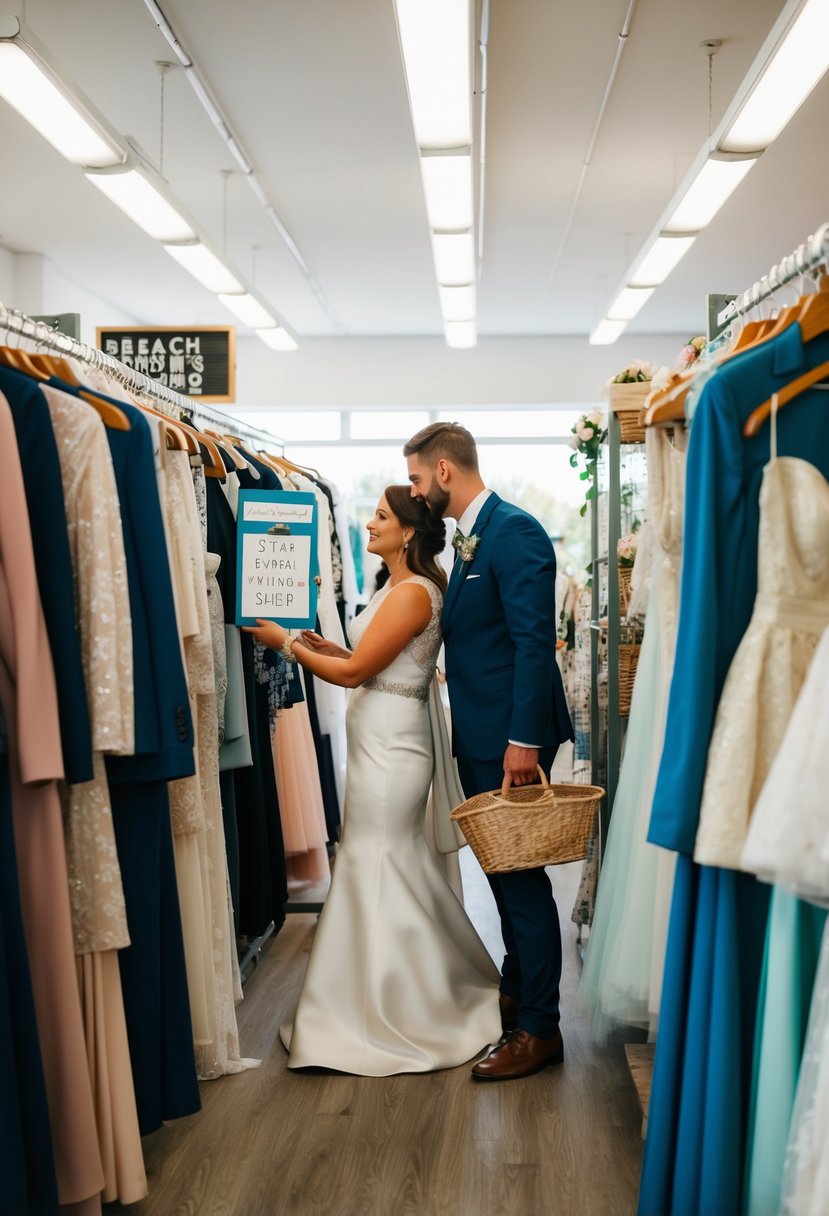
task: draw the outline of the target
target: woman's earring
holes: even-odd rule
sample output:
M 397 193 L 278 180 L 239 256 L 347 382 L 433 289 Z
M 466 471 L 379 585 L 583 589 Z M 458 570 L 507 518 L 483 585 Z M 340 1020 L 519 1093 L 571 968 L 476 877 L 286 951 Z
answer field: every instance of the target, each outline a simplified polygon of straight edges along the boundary
M 403 551 L 407 551 L 409 547 L 409 542 L 405 541 L 403 545 Z

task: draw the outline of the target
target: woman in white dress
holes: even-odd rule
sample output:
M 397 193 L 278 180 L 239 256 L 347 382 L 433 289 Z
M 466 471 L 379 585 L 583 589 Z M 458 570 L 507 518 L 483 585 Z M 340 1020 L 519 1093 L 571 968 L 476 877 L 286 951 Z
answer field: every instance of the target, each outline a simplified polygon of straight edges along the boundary
M 369 525 L 368 551 L 385 560 L 391 576 L 350 628 L 351 652 L 308 632 L 298 640 L 276 623 L 259 620 L 253 636 L 326 681 L 352 689 L 347 715 L 348 758 L 343 836 L 293 1024 L 282 1029 L 291 1068 L 317 1066 L 372 1077 L 460 1066 L 499 1038 L 498 972 L 438 864 L 424 836 L 424 817 L 435 765 L 429 699 L 441 637 L 440 621 L 446 578 L 436 559 L 445 542 L 445 524 L 410 494 L 409 486 L 388 486 Z

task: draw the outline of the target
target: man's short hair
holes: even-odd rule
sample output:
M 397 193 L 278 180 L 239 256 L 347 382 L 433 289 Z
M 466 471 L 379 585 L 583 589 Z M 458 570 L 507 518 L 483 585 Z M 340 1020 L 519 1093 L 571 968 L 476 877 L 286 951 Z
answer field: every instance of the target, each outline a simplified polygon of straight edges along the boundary
M 474 437 L 466 428 L 456 422 L 436 422 L 418 431 L 403 447 L 403 456 L 418 455 L 430 468 L 434 468 L 440 459 L 448 459 L 463 470 L 477 473 L 479 469 L 477 449 Z

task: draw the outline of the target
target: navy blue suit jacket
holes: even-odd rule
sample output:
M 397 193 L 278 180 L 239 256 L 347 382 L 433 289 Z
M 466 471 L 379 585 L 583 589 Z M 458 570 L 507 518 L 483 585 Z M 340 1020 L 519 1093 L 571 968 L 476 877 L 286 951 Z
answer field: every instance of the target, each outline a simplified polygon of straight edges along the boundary
M 480 512 L 473 531 L 481 539 L 472 562 L 455 561 L 443 609 L 446 668 L 452 712 L 454 752 L 468 760 L 500 760 L 510 740 L 551 749 L 574 736 L 556 657 L 555 560 L 554 547 L 539 522 L 526 512 L 491 493 Z

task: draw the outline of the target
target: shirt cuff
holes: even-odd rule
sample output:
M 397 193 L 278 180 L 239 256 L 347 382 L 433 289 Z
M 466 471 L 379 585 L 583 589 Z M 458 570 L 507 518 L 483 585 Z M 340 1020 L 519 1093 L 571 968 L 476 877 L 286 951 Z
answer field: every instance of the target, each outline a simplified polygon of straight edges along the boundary
M 522 742 L 517 741 L 512 739 L 508 739 L 508 743 L 515 746 L 531 749 L 537 750 L 541 750 L 541 745 Z

